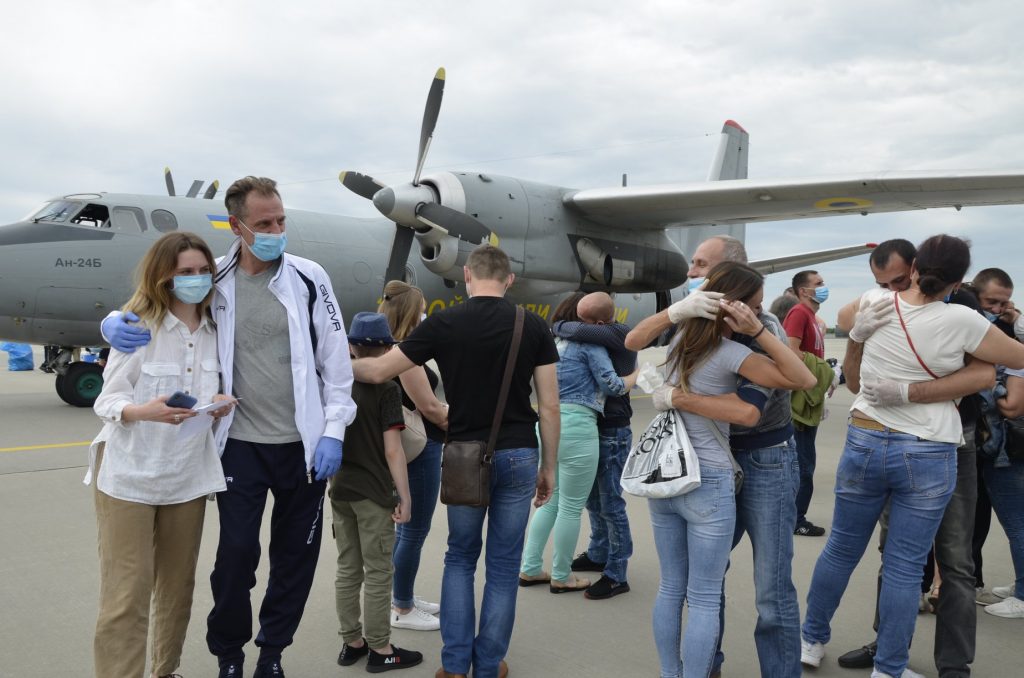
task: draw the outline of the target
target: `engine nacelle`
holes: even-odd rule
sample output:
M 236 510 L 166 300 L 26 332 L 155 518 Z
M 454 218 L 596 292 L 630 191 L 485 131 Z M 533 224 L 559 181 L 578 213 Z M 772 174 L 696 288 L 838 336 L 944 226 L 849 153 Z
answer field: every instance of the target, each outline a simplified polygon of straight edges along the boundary
M 436 275 L 458 281 L 462 279 L 462 268 L 469 254 L 468 247 L 464 252 L 460 248 L 460 240 L 452 236 L 447 235 L 436 229 L 432 229 L 424 233 L 417 232 L 416 236 L 418 243 L 420 258 L 425 267 Z

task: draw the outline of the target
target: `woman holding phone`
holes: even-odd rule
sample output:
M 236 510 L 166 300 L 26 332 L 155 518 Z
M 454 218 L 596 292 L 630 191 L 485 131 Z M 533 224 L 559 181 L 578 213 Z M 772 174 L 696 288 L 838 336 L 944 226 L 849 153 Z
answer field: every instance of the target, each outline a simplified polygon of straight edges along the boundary
M 153 334 L 149 344 L 129 354 L 112 349 L 104 374 L 104 387 L 93 408 L 105 425 L 92 444 L 86 483 L 95 480 L 94 500 L 97 519 L 100 565 L 100 599 L 94 646 L 95 673 L 99 676 L 142 675 L 145 669 L 148 626 L 152 617 L 152 675 L 157 678 L 171 676 L 179 664 L 190 613 L 207 494 L 225 490 L 225 483 L 211 427 L 182 440 L 177 426 L 198 413 L 187 407 L 175 407 L 167 402 L 172 395 L 180 405 L 194 400 L 200 406 L 223 400 L 230 401 L 206 416 L 220 418 L 234 406 L 231 398 L 219 394 L 220 379 L 215 328 L 209 310 L 215 261 L 206 243 L 193 233 L 178 232 L 164 235 L 148 250 L 138 269 L 138 287 L 123 309 L 128 318 L 134 317 Z

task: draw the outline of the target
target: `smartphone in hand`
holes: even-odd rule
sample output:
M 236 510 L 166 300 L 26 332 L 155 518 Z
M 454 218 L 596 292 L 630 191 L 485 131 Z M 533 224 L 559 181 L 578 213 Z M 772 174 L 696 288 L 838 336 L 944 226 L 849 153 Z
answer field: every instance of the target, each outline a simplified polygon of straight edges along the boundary
M 184 393 L 185 392 L 178 391 L 171 395 L 166 402 L 167 407 L 190 409 L 197 403 L 197 399 L 194 397 Z

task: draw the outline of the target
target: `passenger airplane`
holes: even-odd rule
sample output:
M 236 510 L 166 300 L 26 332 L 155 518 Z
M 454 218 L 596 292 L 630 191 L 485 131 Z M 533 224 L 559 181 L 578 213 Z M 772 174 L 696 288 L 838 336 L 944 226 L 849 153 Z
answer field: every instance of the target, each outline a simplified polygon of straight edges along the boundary
M 618 321 L 635 321 L 667 305 L 687 276 L 687 258 L 703 239 L 719 233 L 744 239 L 746 223 L 840 215 L 854 215 L 942 207 L 1024 203 L 1024 172 L 893 173 L 825 179 L 747 180 L 748 133 L 734 121 L 725 122 L 707 182 L 577 190 L 478 172 L 421 173 L 443 98 L 444 69 L 439 69 L 432 84 L 424 114 L 417 165 L 412 183 L 389 187 L 357 172 L 342 172 L 341 184 L 373 202 L 386 219 L 349 217 L 288 209 L 289 252 L 321 262 L 330 275 L 345 315 L 376 308 L 384 281 L 402 277 L 424 289 L 430 313 L 466 300 L 461 269 L 471 249 L 484 240 L 499 244 L 510 256 L 517 279 L 509 297 L 546 317 L 564 294 L 578 289 L 616 292 Z M 161 234 L 176 230 L 194 231 L 206 238 L 215 253 L 224 253 L 233 237 L 223 207 L 214 201 L 216 182 L 199 198 L 202 182 L 194 182 L 186 196 L 176 196 L 168 171 L 168 196 L 78 192 L 53 199 L 25 220 L 0 227 L 0 338 L 45 345 L 44 370 L 55 372 L 58 396 L 74 406 L 89 406 L 98 394 L 103 380 L 95 364 L 72 360 L 75 348 L 100 344 L 98 321 L 130 297 L 133 270 L 143 254 Z M 793 269 L 868 252 L 868 244 L 751 262 L 765 273 Z M 408 260 L 414 241 L 418 255 Z

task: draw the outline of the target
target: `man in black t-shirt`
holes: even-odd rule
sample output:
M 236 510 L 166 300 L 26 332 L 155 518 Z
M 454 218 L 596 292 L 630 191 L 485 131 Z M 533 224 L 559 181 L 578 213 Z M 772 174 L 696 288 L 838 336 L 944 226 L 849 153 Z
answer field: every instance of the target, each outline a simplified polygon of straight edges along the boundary
M 489 507 L 448 506 L 449 534 L 441 595 L 442 676 L 473 674 L 481 678 L 507 675 L 508 669 L 504 662 L 514 622 L 519 567 L 532 496 L 536 507 L 547 502 L 553 490 L 560 425 L 556 369 L 558 355 L 545 321 L 527 311 L 520 347 L 498 436 L 493 464 Z M 515 305 L 502 298 L 514 279 L 508 257 L 497 247 L 482 245 L 471 253 L 463 272 L 470 297 L 465 303 L 431 315 L 394 350 L 381 357 L 356 360 L 352 363 L 356 380 L 378 384 L 432 358 L 438 365 L 449 405 L 449 440 L 486 440 L 490 434 L 515 320 Z M 484 519 L 487 523 L 485 605 L 475 626 L 474 578 L 481 550 Z M 530 405 L 531 377 L 537 389 L 538 412 Z M 541 461 L 539 471 L 536 426 L 539 418 Z

